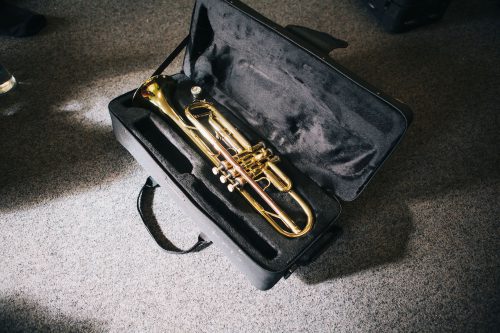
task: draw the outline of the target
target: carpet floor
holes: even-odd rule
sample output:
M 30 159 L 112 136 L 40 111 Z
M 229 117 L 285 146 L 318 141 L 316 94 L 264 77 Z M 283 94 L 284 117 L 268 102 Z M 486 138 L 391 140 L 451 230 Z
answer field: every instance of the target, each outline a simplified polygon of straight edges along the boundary
M 48 27 L 34 37 L 20 39 L 0 37 L 0 60 L 20 81 L 16 91 L 0 97 L 0 331 L 220 332 L 417 331 L 433 332 L 452 331 L 465 332 L 500 331 L 500 218 L 499 203 L 500 7 L 497 0 L 453 1 L 441 22 L 403 34 L 386 34 L 361 1 L 339 1 L 246 0 L 247 4 L 281 25 L 298 24 L 329 33 L 351 43 L 347 49 L 334 51 L 331 57 L 383 91 L 406 102 L 414 110 L 415 120 L 399 148 L 356 201 L 345 204 L 339 223 L 344 233 L 319 259 L 266 292 L 256 291 L 216 247 L 192 255 L 174 256 L 163 253 L 146 232 L 135 209 L 136 195 L 147 175 L 113 137 L 107 105 L 111 99 L 139 85 L 187 33 L 193 1 L 22 1 L 15 3 L 48 16 Z M 168 227 L 169 237 L 185 247 L 196 240 L 196 226 L 160 188 L 154 202 L 157 217 Z M 178 60 L 171 71 L 181 68 Z

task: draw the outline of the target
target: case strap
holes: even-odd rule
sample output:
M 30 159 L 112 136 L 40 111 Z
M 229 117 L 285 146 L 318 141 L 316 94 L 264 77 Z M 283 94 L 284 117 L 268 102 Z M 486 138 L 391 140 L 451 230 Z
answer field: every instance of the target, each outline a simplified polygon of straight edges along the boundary
M 160 75 L 168 66 L 179 54 L 186 46 L 188 44 L 190 37 L 188 34 L 174 50 L 163 62 L 156 70 L 153 74 L 152 76 Z
M 139 193 L 137 199 L 137 209 L 145 226 L 150 234 L 159 246 L 168 253 L 175 254 L 184 254 L 201 251 L 211 245 L 213 242 L 203 239 L 202 235 L 198 235 L 198 240 L 194 245 L 187 249 L 183 250 L 174 245 L 163 233 L 152 211 L 152 205 L 155 188 L 160 186 L 154 181 L 152 177 L 148 177 L 145 183 Z
M 300 39 L 311 44 L 318 49 L 324 54 L 327 55 L 334 50 L 340 48 L 345 48 L 349 45 L 346 41 L 336 38 L 331 35 L 327 33 L 311 29 L 306 27 L 295 25 L 288 25 L 284 28 Z

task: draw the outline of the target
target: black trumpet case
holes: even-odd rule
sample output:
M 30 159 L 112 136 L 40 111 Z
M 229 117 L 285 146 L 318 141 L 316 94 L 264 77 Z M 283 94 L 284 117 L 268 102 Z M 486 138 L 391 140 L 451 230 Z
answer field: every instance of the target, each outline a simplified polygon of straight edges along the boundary
M 202 88 L 204 98 L 212 103 L 252 144 L 262 141 L 281 157 L 279 166 L 293 182 L 294 189 L 311 205 L 315 220 L 312 230 L 302 237 L 288 238 L 280 234 L 237 193 L 230 193 L 212 172 L 212 165 L 173 123 L 153 107 L 140 107 L 132 102 L 133 90 L 110 101 L 109 109 L 116 138 L 151 176 L 142 191 L 149 191 L 158 185 L 169 193 L 197 224 L 200 234 L 198 242 L 189 250 L 180 250 L 168 242 L 143 215 L 141 196 L 138 201 L 139 210 L 147 227 L 159 245 L 170 252 L 181 253 L 198 251 L 212 243 L 227 255 L 257 289 L 267 290 L 301 266 L 309 263 L 323 251 L 336 236 L 335 222 L 341 213 L 341 202 L 356 199 L 402 138 L 410 121 L 411 113 L 406 106 L 365 83 L 329 57 L 329 53 L 335 48 L 346 47 L 347 43 L 325 33 L 298 26 L 279 26 L 240 2 L 232 0 L 196 0 L 188 35 L 154 74 L 159 74 L 177 55 L 184 51 L 182 70 L 171 78 L 177 82 L 171 91 L 174 107 L 180 112 L 193 100 L 189 89 L 196 84 Z M 286 207 L 291 206 L 290 216 L 302 215 L 291 203 L 290 196 L 285 194 L 276 199 Z

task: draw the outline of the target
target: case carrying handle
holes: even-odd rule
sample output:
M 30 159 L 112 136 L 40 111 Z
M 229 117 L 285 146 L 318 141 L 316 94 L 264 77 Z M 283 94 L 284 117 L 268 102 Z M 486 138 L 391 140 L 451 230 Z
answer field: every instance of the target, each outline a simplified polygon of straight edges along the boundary
M 155 189 L 160 186 L 154 181 L 152 177 L 148 177 L 140 191 L 137 198 L 137 209 L 141 218 L 149 233 L 161 248 L 168 253 L 175 254 L 184 254 L 202 251 L 204 249 L 211 245 L 213 243 L 204 239 L 201 234 L 198 236 L 198 240 L 194 245 L 187 249 L 183 250 L 174 245 L 163 233 L 152 211 L 152 205 Z

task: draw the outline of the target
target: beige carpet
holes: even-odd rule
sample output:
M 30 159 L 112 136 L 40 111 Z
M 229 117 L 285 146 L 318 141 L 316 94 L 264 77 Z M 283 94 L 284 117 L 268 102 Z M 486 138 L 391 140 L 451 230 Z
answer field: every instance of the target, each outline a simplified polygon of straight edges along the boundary
M 48 16 L 48 27 L 38 35 L 27 39 L 0 38 L 0 60 L 21 82 L 15 93 L 0 97 L 0 331 L 268 332 L 369 331 L 463 332 L 492 331 L 500 329 L 500 218 L 499 203 L 500 9 L 497 1 L 454 1 L 442 22 L 400 35 L 386 34 L 360 1 L 322 1 L 250 0 L 246 3 L 281 24 L 298 24 L 325 31 L 350 42 L 350 48 L 332 53 L 333 57 L 371 83 L 412 106 L 416 119 L 402 144 L 359 199 L 346 205 L 339 223 L 345 232 L 316 263 L 300 270 L 268 292 L 256 291 L 214 246 L 201 253 L 180 257 L 163 254 L 142 226 L 135 208 L 135 196 L 147 175 L 113 139 L 107 105 L 112 98 L 139 85 L 188 31 L 192 1 L 18 1 L 16 2 Z M 158 218 L 163 221 L 171 237 L 182 245 L 193 243 L 197 234 L 193 222 L 171 202 L 167 193 L 159 189 L 155 204 Z

